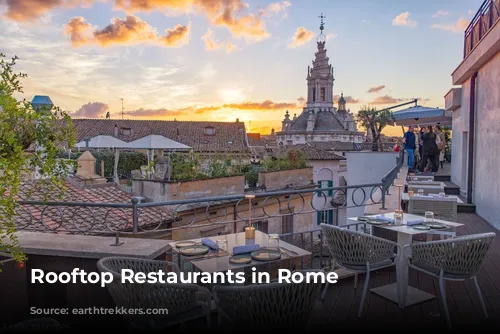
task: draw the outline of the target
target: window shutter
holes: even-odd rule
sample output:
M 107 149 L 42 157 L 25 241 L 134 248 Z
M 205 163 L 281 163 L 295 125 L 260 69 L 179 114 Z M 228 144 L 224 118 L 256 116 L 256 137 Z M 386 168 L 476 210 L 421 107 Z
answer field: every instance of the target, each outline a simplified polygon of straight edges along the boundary
M 322 181 L 318 181 L 318 188 L 321 189 L 322 187 Z M 323 192 L 319 191 L 318 192 L 318 197 L 322 197 L 323 196 Z
M 333 225 L 333 216 L 334 212 L 333 210 L 329 210 L 328 213 L 328 223 L 329 225 Z
M 323 212 L 319 211 L 317 213 L 317 225 L 320 225 L 321 223 L 321 217 L 322 213 Z
M 328 187 L 331 188 L 333 187 L 333 181 L 328 181 Z M 328 196 L 332 197 L 330 196 L 333 196 L 333 190 L 329 190 L 328 195 Z

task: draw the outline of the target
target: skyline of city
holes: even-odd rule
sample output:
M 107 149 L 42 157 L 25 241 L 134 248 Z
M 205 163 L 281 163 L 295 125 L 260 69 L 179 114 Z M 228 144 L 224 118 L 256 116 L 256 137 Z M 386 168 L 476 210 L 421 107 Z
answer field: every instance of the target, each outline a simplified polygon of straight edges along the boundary
M 383 6 L 381 1 L 315 1 L 313 5 L 305 1 L 248 1 L 246 5 L 241 0 L 221 1 L 164 1 L 82 0 L 46 2 L 39 0 L 9 2 L 2 0 L 0 4 L 2 53 L 19 57 L 18 67 L 29 75 L 24 91 L 27 98 L 37 95 L 49 95 L 56 105 L 71 112 L 72 117 L 102 117 L 109 111 L 113 118 L 120 118 L 123 98 L 126 117 L 135 119 L 200 120 L 233 121 L 237 118 L 245 123 L 248 131 L 267 133 L 273 127 L 279 132 L 285 111 L 299 114 L 306 92 L 307 67 L 314 57 L 321 13 L 325 15 L 326 49 L 335 74 L 334 95 L 343 93 L 352 112 L 367 104 L 381 108 L 418 98 L 421 105 L 439 107 L 444 105 L 444 94 L 452 87 L 450 74 L 461 60 L 464 30 L 481 1 L 442 1 L 419 3 L 405 1 Z M 390 128 L 385 133 L 401 135 L 401 128 Z

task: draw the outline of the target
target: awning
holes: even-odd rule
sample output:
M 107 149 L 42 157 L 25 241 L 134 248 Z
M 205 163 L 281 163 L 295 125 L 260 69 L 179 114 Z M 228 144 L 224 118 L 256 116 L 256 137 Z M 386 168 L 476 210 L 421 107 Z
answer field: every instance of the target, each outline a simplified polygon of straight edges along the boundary
M 452 121 L 451 112 L 443 109 L 437 108 L 432 108 L 420 106 L 416 106 L 395 112 L 392 114 L 394 118 L 396 125 L 404 125 L 402 126 L 417 125 L 421 126 L 428 125 L 433 125 L 438 124 L 444 126 L 451 126 Z

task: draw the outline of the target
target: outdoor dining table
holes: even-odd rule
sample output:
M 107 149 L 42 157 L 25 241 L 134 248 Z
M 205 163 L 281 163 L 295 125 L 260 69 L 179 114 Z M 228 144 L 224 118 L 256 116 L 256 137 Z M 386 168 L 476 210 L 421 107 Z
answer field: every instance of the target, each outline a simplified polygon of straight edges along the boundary
M 215 242 L 218 240 L 226 240 L 228 253 L 221 256 L 215 256 L 209 255 L 205 257 L 196 257 L 190 261 L 195 270 L 212 273 L 217 272 L 224 272 L 230 270 L 237 272 L 245 269 L 262 265 L 266 263 L 261 261 L 253 260 L 249 263 L 243 264 L 236 264 L 229 262 L 232 253 L 233 247 L 238 246 L 257 244 L 264 248 L 269 245 L 269 235 L 260 231 L 256 230 L 254 239 L 245 239 L 245 232 L 208 237 Z M 303 260 L 313 255 L 308 251 L 288 243 L 280 239 L 279 245 L 283 255 L 281 261 L 291 259 L 294 265 L 300 265 Z M 169 244 L 174 252 L 179 253 L 179 259 L 183 256 L 179 252 L 179 249 L 175 246 L 178 240 Z M 198 243 L 202 243 L 202 239 L 185 240 Z M 185 259 L 189 260 L 189 256 Z
M 435 296 L 426 292 L 410 286 L 408 284 L 409 270 L 408 259 L 402 252 L 404 246 L 412 243 L 413 235 L 426 234 L 432 231 L 419 230 L 407 225 L 408 221 L 422 220 L 425 217 L 406 213 L 403 216 L 403 223 L 399 225 L 394 224 L 372 225 L 371 233 L 372 235 L 375 229 L 383 229 L 392 231 L 397 233 L 397 243 L 400 249 L 396 262 L 396 283 L 390 284 L 372 289 L 371 291 L 387 299 L 396 303 L 402 308 L 420 303 L 435 298 Z M 447 225 L 449 230 L 455 231 L 457 227 L 464 225 L 462 224 L 438 219 L 434 219 L 435 223 Z M 394 212 L 385 214 L 366 216 L 374 218 L 378 216 L 394 219 Z M 347 219 L 352 223 L 359 223 L 358 217 L 352 217 Z
M 416 193 L 412 196 L 416 196 L 425 198 L 429 198 L 434 200 L 438 200 L 442 198 L 448 199 L 452 198 L 456 199 L 458 204 L 463 204 L 464 202 L 456 195 L 446 195 L 443 197 L 435 194 L 431 195 L 420 195 Z M 401 194 L 401 206 L 403 210 L 406 210 L 407 204 L 409 200 L 409 193 L 405 192 Z

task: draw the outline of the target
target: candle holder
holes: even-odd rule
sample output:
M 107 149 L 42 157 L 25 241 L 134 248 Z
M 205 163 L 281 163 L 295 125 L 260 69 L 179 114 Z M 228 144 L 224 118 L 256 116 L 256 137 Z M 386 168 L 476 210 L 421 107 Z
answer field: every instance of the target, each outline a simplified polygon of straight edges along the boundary
M 395 210 L 394 216 L 395 224 L 402 224 L 403 222 L 403 211 L 401 207 L 401 188 L 405 187 L 402 185 L 396 185 L 397 188 L 398 186 L 398 208 L 399 209 Z
M 255 227 L 252 226 L 252 201 L 255 197 L 255 195 L 246 195 L 245 198 L 247 198 L 249 202 L 248 219 L 248 225 L 249 226 L 245 227 L 245 238 L 248 239 L 255 239 Z

